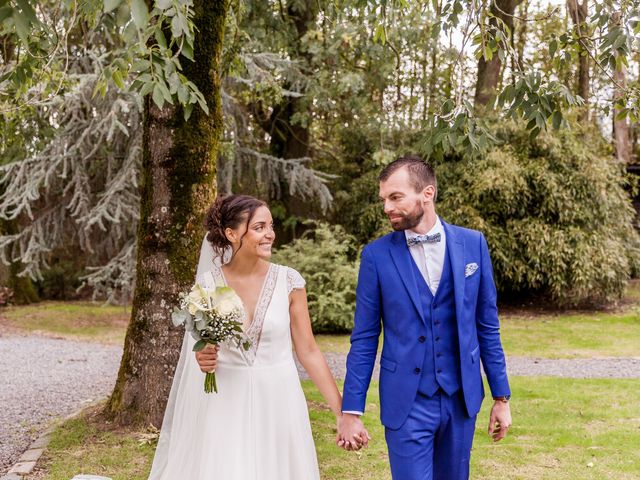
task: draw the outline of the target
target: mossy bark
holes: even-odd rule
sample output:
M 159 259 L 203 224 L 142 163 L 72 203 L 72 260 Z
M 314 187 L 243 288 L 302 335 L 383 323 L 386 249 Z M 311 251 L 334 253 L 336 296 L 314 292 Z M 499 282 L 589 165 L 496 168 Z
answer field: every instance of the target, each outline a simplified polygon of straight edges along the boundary
M 223 124 L 220 94 L 220 63 L 228 1 L 195 0 L 195 31 L 194 62 L 183 61 L 185 76 L 195 83 L 206 99 L 210 111 L 208 115 L 195 107 L 189 121 L 184 121 L 182 107 L 169 105 L 159 109 L 148 96 L 145 100 L 143 179 L 141 190 L 141 218 L 138 234 L 138 254 L 136 280 L 131 319 L 125 341 L 124 352 L 116 385 L 106 409 L 120 424 L 140 424 L 160 426 L 179 354 L 184 329 L 172 327 L 169 314 L 176 303 L 178 293 L 192 286 L 204 231 L 202 225 L 203 217 L 215 194 L 215 164 Z

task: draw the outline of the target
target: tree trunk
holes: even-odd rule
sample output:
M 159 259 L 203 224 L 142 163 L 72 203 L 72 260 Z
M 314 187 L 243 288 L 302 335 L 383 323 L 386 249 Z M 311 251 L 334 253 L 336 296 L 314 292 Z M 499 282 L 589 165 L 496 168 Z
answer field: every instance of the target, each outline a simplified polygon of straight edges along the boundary
M 579 114 L 579 120 L 583 122 L 587 122 L 589 118 L 590 77 L 590 63 L 587 49 L 582 41 L 578 43 L 579 61 L 579 69 L 577 83 L 577 94 L 582 97 L 585 103 L 583 108 Z M 579 4 L 576 0 L 567 0 L 567 7 L 575 29 L 580 38 L 586 38 L 587 34 L 586 29 L 586 20 L 588 13 L 588 0 L 583 0 L 583 4 Z
M 140 424 L 160 426 L 179 354 L 183 329 L 171 327 L 170 313 L 177 300 L 177 294 L 192 285 L 203 234 L 202 219 L 214 196 L 216 155 L 223 126 L 220 95 L 220 63 L 228 1 L 196 0 L 194 21 L 196 29 L 194 50 L 195 62 L 184 61 L 184 73 L 199 89 L 205 97 L 210 111 L 209 116 L 196 107 L 187 123 L 181 107 L 168 105 L 159 110 L 148 95 L 145 101 L 144 145 L 141 196 L 141 218 L 138 233 L 136 284 L 132 308 L 132 315 L 125 341 L 124 352 L 116 385 L 106 409 L 121 424 Z
M 490 61 L 485 60 L 484 56 L 480 58 L 478 63 L 477 80 L 475 94 L 475 106 L 480 107 L 488 105 L 495 97 L 496 93 L 496 88 L 500 80 L 500 74 L 502 66 L 502 62 L 497 54 L 494 54 Z M 513 17 L 516 7 L 524 0 L 494 0 L 491 5 L 491 12 L 494 17 L 489 21 L 492 26 L 500 25 L 495 18 L 501 19 L 509 29 L 511 35 L 513 35 L 514 21 Z
M 618 114 L 621 108 L 616 105 L 617 101 L 624 97 L 624 91 L 626 88 L 626 66 L 621 62 L 616 68 L 613 75 L 614 81 L 614 87 L 613 100 L 614 104 L 613 121 L 613 138 L 616 157 L 618 161 L 625 164 L 629 164 L 631 159 L 631 147 L 628 120 L 626 116 L 618 120 Z M 616 12 L 612 17 L 612 22 L 614 26 L 620 26 L 620 13 Z
M 304 125 L 293 121 L 294 115 L 304 115 L 309 113 L 309 102 L 305 97 L 284 97 L 282 103 L 274 107 L 268 123 L 268 132 L 271 136 L 270 145 L 270 153 L 277 157 L 288 159 L 305 157 L 309 155 L 310 127 L 310 118 Z M 294 24 L 296 36 L 292 43 L 293 48 L 290 53 L 293 58 L 300 58 L 304 60 L 304 64 L 309 65 L 312 57 L 308 53 L 299 51 L 301 40 L 307 33 L 312 26 L 318 14 L 318 5 L 314 2 L 300 2 L 289 0 L 287 10 L 287 18 Z M 286 84 L 284 88 L 291 89 L 291 85 Z

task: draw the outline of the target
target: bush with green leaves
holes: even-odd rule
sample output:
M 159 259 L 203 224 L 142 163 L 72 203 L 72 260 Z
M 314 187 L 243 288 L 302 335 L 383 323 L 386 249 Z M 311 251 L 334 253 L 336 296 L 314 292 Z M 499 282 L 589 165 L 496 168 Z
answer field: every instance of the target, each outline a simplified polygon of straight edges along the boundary
M 525 128 L 513 122 L 494 127 L 493 133 L 500 142 L 484 156 L 450 156 L 435 165 L 438 181 L 437 211 L 445 221 L 479 230 L 485 234 L 490 248 L 497 284 L 503 299 L 542 295 L 552 304 L 561 306 L 608 302 L 620 297 L 629 278 L 640 271 L 640 238 L 634 226 L 635 214 L 629 193 L 635 189 L 634 183 L 612 154 L 611 148 L 596 131 L 574 131 L 567 129 L 539 133 L 539 137 L 531 138 Z M 363 244 L 389 231 L 378 197 L 378 166 L 353 182 L 349 198 L 341 199 L 339 222 Z
M 556 305 L 568 305 L 607 302 L 620 297 L 630 276 L 639 270 L 640 258 L 640 238 L 634 227 L 635 214 L 628 191 L 632 185 L 622 166 L 616 162 L 609 147 L 599 135 L 564 130 L 542 133 L 532 140 L 524 129 L 514 124 L 505 124 L 495 131 L 502 143 L 480 158 L 463 158 L 442 163 L 437 169 L 439 185 L 438 211 L 447 221 L 483 231 L 490 247 L 498 288 L 508 294 L 544 294 Z
M 308 225 L 313 228 L 307 231 L 302 237 L 278 249 L 274 254 L 272 260 L 276 263 L 289 266 L 298 270 L 307 282 L 306 286 L 313 331 L 317 333 L 343 333 L 350 332 L 353 326 L 353 318 L 355 307 L 355 290 L 359 265 L 355 238 L 347 233 L 341 226 L 310 222 Z

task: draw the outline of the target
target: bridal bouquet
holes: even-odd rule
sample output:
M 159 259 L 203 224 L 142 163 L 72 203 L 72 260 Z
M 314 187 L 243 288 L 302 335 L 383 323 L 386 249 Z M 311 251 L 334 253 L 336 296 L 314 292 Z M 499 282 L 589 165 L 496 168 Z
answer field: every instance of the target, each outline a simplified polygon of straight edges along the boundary
M 196 283 L 189 292 L 181 293 L 179 305 L 172 313 L 172 321 L 175 326 L 183 325 L 196 341 L 192 351 L 200 351 L 208 344 L 218 345 L 222 343 L 235 345 L 239 348 L 249 349 L 250 343 L 243 333 L 242 326 L 243 307 L 240 299 L 230 287 L 206 288 Z M 215 372 L 206 373 L 204 388 L 206 393 L 217 392 L 217 386 Z

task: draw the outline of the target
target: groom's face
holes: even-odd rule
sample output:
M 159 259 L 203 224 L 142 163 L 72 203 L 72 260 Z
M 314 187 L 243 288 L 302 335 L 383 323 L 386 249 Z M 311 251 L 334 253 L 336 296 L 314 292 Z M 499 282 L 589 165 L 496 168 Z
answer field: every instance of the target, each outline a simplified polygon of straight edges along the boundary
M 387 180 L 380 182 L 380 186 L 379 195 L 384 207 L 384 211 L 391 223 L 392 228 L 397 231 L 412 229 L 419 224 L 424 214 L 423 200 L 423 196 L 422 192 L 416 192 L 409 179 L 409 171 L 405 168 L 401 168 L 390 176 Z

